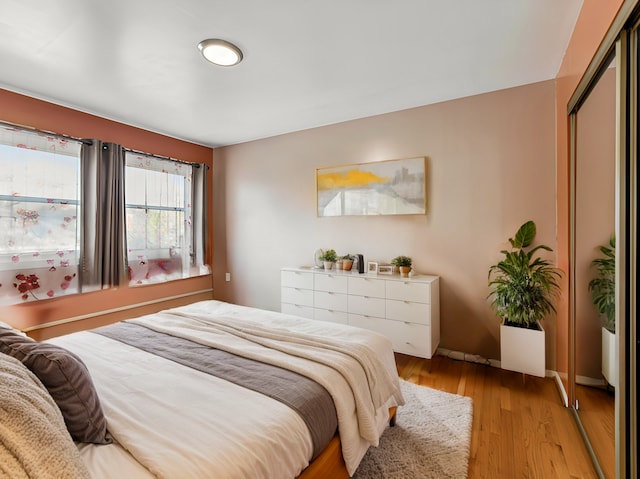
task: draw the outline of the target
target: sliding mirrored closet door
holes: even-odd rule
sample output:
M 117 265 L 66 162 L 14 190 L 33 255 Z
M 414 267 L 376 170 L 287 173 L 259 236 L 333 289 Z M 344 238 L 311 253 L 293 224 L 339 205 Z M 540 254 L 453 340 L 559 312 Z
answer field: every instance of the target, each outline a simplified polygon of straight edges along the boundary
M 575 115 L 575 159 L 574 246 L 575 376 L 575 396 L 574 405 L 605 477 L 615 479 L 615 393 L 617 386 L 615 319 L 614 313 L 615 299 L 615 246 L 616 208 L 616 68 L 615 58 L 609 58 L 597 81 Z
M 599 476 L 605 478 L 637 477 L 637 321 L 636 295 L 637 283 L 638 168 L 640 67 L 640 9 L 638 0 L 629 0 L 624 3 L 570 102 L 568 108 L 570 123 L 570 271 L 569 402 L 593 459 Z M 594 294 L 605 294 L 591 282 L 599 276 L 594 261 L 600 266 L 608 266 L 613 280 L 612 292 L 613 304 L 609 322 L 594 300 Z

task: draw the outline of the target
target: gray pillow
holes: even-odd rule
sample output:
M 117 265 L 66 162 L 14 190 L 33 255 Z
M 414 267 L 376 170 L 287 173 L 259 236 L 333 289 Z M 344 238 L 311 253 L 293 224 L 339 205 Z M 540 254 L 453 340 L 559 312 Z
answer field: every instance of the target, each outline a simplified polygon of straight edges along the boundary
M 111 439 L 107 434 L 106 421 L 95 389 L 87 368 L 80 358 L 61 347 L 51 344 L 37 342 L 12 329 L 0 326 L 0 351 L 19 360 L 34 373 L 47 389 L 61 411 L 66 426 L 74 441 L 102 444 L 110 443 Z

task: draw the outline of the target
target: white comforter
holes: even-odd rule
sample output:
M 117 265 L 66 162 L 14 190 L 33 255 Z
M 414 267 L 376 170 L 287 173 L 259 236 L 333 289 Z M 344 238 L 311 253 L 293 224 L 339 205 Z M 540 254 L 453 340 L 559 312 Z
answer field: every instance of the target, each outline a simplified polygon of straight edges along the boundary
M 302 419 L 287 407 L 265 396 L 98 335 L 83 331 L 51 341 L 80 355 L 89 367 L 108 419 L 109 430 L 119 444 L 147 469 L 159 477 L 199 477 L 284 479 L 296 477 L 306 466 L 312 453 L 311 439 Z M 346 326 L 307 320 L 285 315 L 213 301 L 208 301 L 133 320 L 146 326 L 260 360 L 301 372 L 325 386 L 335 400 L 344 455 L 348 470 L 352 475 L 370 444 L 375 446 L 387 422 L 388 407 L 403 404 L 390 342 L 381 335 Z M 109 462 L 101 458 L 122 453 L 95 450 L 112 446 L 82 446 L 83 456 L 94 456 L 96 464 Z M 293 332 L 293 341 L 285 340 L 280 331 Z M 321 352 L 318 342 L 330 348 Z M 276 328 L 274 333 L 267 332 L 263 327 Z M 98 471 L 94 477 L 109 477 Z

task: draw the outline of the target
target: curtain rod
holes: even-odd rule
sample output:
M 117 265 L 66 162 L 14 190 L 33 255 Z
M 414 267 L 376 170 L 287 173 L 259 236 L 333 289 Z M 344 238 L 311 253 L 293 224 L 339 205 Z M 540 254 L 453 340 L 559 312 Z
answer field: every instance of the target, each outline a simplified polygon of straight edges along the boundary
M 201 164 L 196 162 L 190 162 L 182 160 L 176 159 L 166 156 L 148 153 L 124 147 L 124 150 L 131 153 L 138 154 L 171 161 L 199 168 L 201 167 Z
M 63 139 L 76 141 L 86 145 L 92 145 L 93 141 L 89 139 L 84 139 L 56 133 L 28 126 L 0 120 L 0 125 L 7 126 L 13 128 L 18 128 L 37 133 L 41 133 Z M 154 157 L 171 161 L 200 168 L 201 164 L 176 159 L 166 156 L 148 153 L 124 147 L 124 150 L 131 153 Z
M 93 143 L 91 140 L 78 138 L 67 135 L 55 133 L 50 131 L 40 129 L 29 126 L 14 123 L 0 120 L 0 125 L 7 126 L 13 128 L 19 128 L 28 131 L 36 133 L 40 133 L 56 137 L 62 139 L 68 140 L 72 140 L 80 143 L 88 145 L 92 145 Z

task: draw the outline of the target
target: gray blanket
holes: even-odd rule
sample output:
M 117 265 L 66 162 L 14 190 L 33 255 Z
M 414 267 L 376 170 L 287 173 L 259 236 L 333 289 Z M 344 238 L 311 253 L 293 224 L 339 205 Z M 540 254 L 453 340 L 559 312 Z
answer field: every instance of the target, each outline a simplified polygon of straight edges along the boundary
M 337 416 L 333 401 L 326 389 L 316 382 L 295 372 L 223 351 L 182 338 L 151 330 L 141 325 L 123 322 L 91 331 L 203 372 L 216 376 L 265 395 L 281 402 L 296 411 L 305 422 L 310 432 L 314 448 L 314 458 L 323 450 L 335 434 L 337 427 Z

